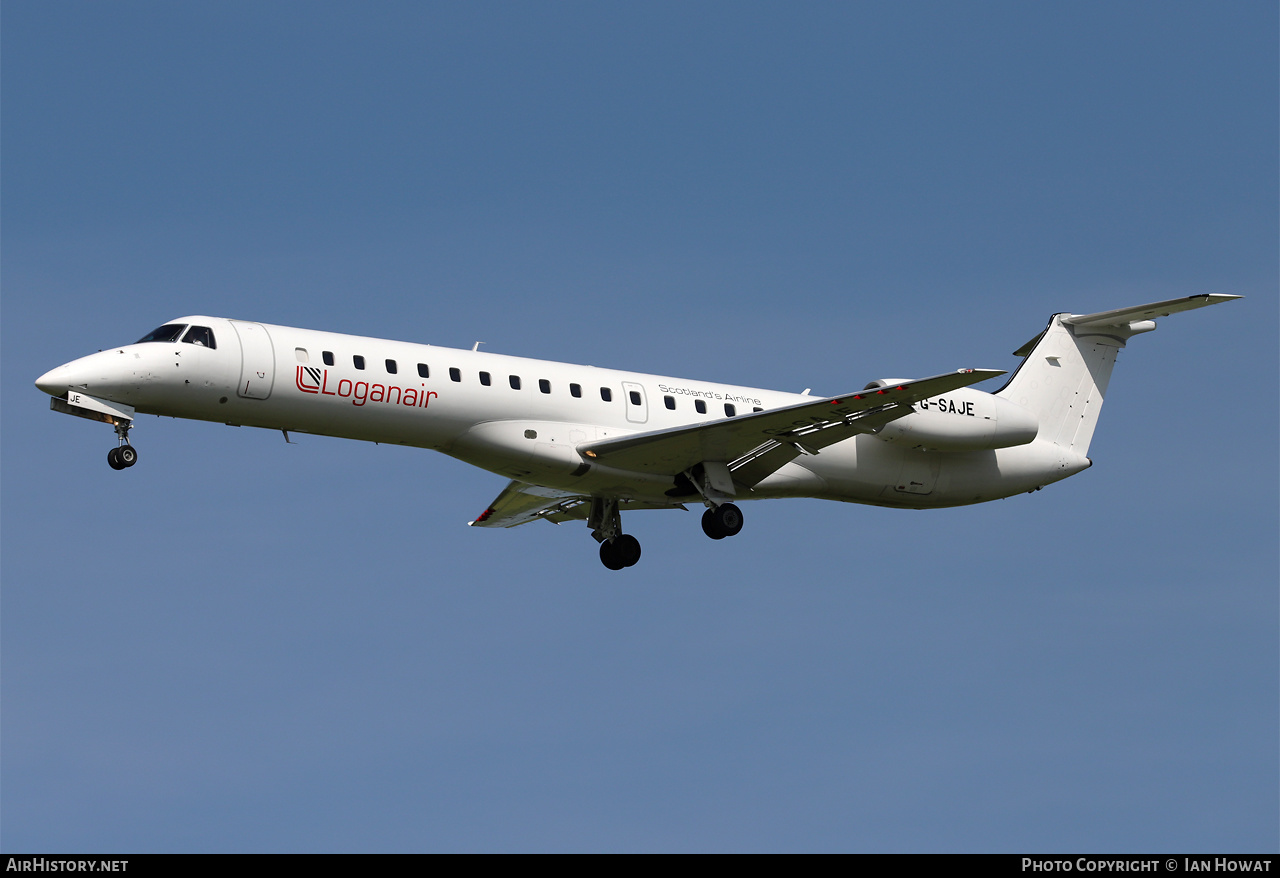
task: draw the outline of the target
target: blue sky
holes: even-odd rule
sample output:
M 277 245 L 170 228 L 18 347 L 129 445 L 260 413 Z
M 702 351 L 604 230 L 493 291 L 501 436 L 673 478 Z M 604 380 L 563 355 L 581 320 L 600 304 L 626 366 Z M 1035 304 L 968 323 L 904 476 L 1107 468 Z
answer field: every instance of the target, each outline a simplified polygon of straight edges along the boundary
M 3 442 L 0 523 L 0 844 L 7 851 L 1275 851 L 1280 843 L 1277 501 L 1278 17 L 1274 4 L 620 4 L 16 3 L 0 9 Z M 55 414 L 31 382 L 44 370 L 194 312 L 609 366 L 823 394 L 968 366 L 1002 368 L 1054 311 L 1089 312 L 1213 290 L 1246 300 L 1168 319 L 1121 354 L 1085 473 L 1035 494 L 964 509 L 910 512 L 802 500 L 747 505 L 743 535 L 713 544 L 686 513 L 637 512 L 626 525 L 646 547 L 641 565 L 617 575 L 603 569 L 584 526 L 466 529 L 505 480 L 428 452 L 157 419 L 134 430 L 140 465 L 120 474 L 107 468 L 108 428 Z

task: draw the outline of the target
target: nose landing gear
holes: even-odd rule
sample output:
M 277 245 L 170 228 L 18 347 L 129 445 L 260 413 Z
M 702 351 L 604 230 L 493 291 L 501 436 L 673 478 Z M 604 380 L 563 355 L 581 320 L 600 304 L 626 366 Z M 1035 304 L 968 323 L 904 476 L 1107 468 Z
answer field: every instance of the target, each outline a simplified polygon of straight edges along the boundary
M 137 462 L 138 456 L 137 451 L 128 443 L 128 434 L 133 424 L 129 421 L 116 420 L 114 424 L 119 443 L 118 447 L 110 450 L 107 456 L 108 464 L 115 470 L 121 470 L 132 466 Z
M 133 466 L 137 460 L 137 452 L 132 446 L 126 444 L 110 450 L 107 455 L 108 463 L 113 469 L 118 470 Z

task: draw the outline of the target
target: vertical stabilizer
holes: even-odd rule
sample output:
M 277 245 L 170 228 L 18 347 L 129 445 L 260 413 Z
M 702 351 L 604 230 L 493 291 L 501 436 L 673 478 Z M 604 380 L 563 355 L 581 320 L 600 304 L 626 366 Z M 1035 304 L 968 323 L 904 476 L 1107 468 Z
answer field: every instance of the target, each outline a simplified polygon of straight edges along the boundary
M 1205 294 L 1123 309 L 1084 315 L 1054 314 L 1044 332 L 1014 353 L 1025 358 L 1008 383 L 995 394 L 1030 410 L 1041 423 L 1037 439 L 1086 456 L 1118 352 L 1130 337 L 1156 329 L 1155 318 L 1235 299 L 1241 297 L 1222 294 Z
M 1125 345 L 1125 339 L 1112 336 L 1077 336 L 1069 325 L 1063 323 L 1064 314 L 1054 315 L 1046 329 L 1025 353 L 1025 359 L 1006 386 L 995 394 L 1030 410 L 1040 423 L 1038 438 L 1086 457 L 1088 448 L 1119 349 Z

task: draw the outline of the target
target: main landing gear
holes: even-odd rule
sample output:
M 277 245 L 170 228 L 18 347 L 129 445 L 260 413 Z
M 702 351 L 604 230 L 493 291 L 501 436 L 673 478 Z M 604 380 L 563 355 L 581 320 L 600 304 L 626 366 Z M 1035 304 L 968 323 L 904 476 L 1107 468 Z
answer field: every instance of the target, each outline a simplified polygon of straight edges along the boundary
M 636 537 L 626 534 L 620 534 L 615 537 L 609 538 L 601 542 L 599 551 L 601 561 L 609 570 L 617 570 L 636 565 L 641 555 L 641 545 Z
M 743 515 L 736 505 L 732 503 L 723 503 L 717 506 L 709 507 L 702 516 L 702 528 L 705 534 L 712 539 L 717 540 L 737 535 L 741 531 L 744 521 Z
M 128 421 L 116 421 L 114 424 L 118 439 L 119 445 L 108 452 L 107 459 L 112 469 L 121 470 L 132 466 L 137 462 L 138 456 L 137 451 L 128 443 L 128 434 L 132 424 Z
M 700 495 L 707 507 L 701 521 L 703 532 L 712 539 L 718 540 L 737 535 L 743 527 L 744 519 L 740 509 L 729 500 L 737 490 L 730 471 L 724 462 L 704 461 L 677 476 L 674 490 L 667 492 L 669 496 L 685 496 L 696 493 Z
M 619 570 L 636 565 L 641 556 L 641 544 L 635 536 L 622 533 L 618 500 L 597 497 L 592 499 L 587 523 L 592 529 L 592 536 L 600 543 L 599 554 L 602 565 L 611 570 Z M 726 502 L 707 508 L 702 517 L 702 528 L 709 538 L 718 540 L 738 534 L 743 527 L 744 516 L 736 505 Z
M 641 557 L 641 544 L 634 536 L 622 533 L 620 516 L 617 499 L 597 497 L 593 497 L 588 518 L 588 526 L 592 528 L 592 535 L 600 544 L 599 554 L 602 563 L 610 570 L 618 570 L 635 565 Z

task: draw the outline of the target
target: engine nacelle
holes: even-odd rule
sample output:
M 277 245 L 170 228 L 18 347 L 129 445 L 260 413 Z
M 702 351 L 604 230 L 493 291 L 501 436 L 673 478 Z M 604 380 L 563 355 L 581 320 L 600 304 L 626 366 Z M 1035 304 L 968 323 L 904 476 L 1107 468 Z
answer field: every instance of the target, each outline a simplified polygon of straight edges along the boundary
M 943 451 L 975 451 L 996 449 L 1028 444 L 1036 438 L 1039 428 L 1038 419 L 1029 410 L 1000 397 L 967 387 L 915 403 L 913 413 L 888 423 L 875 436 L 883 441 L 916 449 Z M 865 390 L 904 383 L 902 379 L 883 379 L 868 384 Z

